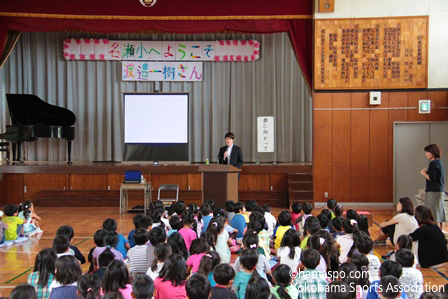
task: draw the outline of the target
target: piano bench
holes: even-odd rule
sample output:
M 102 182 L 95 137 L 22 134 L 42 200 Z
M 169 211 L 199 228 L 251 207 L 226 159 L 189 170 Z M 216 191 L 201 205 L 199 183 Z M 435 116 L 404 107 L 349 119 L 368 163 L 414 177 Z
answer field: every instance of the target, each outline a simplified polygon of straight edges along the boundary
M 10 143 L 8 142 L 0 142 L 0 152 L 6 152 L 6 160 L 9 165 L 10 159 Z

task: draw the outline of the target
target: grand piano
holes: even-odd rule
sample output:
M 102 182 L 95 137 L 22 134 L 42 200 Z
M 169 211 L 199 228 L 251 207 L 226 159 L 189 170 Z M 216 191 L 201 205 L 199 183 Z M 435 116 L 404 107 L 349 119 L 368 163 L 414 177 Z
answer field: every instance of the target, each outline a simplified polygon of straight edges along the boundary
M 23 164 L 23 158 L 21 155 L 21 148 L 24 141 L 33 142 L 40 138 L 57 138 L 66 139 L 67 143 L 68 160 L 68 164 L 72 164 L 71 159 L 71 143 L 74 139 L 75 131 L 73 126 L 76 121 L 76 117 L 74 113 L 67 109 L 46 103 L 35 95 L 27 94 L 6 94 L 12 125 L 6 125 L 6 132 L 0 135 L 0 139 L 4 139 L 12 143 L 13 163 Z

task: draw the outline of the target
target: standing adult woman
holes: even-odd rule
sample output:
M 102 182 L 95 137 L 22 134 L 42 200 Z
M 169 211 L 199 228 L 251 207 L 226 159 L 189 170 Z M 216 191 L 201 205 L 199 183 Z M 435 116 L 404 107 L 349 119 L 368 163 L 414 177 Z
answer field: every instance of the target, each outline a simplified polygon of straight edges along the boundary
M 434 217 L 434 221 L 438 223 L 440 228 L 443 229 L 443 222 L 445 222 L 444 195 L 444 165 L 440 159 L 442 154 L 440 147 L 436 144 L 430 144 L 424 148 L 425 154 L 428 160 L 430 161 L 427 171 L 426 168 L 422 169 L 421 173 L 426 179 L 426 197 L 425 206 L 430 209 Z

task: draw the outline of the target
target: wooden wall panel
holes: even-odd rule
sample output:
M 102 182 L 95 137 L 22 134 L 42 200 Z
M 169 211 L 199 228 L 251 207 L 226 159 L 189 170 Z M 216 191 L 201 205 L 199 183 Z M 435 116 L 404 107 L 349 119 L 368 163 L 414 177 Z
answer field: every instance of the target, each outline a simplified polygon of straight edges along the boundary
M 286 174 L 270 174 L 269 177 L 269 186 L 273 187 L 272 188 L 272 191 L 276 191 L 287 190 L 288 188 L 288 175 Z
M 393 157 L 394 135 L 394 122 L 407 121 L 408 111 L 406 110 L 389 110 L 388 138 L 389 156 L 389 168 L 388 173 L 389 173 L 388 196 L 393 200 L 393 188 L 394 184 L 393 171 Z M 389 108 L 400 108 L 407 107 L 408 99 L 408 92 L 390 92 L 389 95 Z
M 419 114 L 418 112 L 419 100 L 423 100 L 428 99 L 428 94 L 425 90 L 421 92 L 409 92 L 408 95 L 408 107 L 417 107 L 417 109 L 412 110 L 408 110 L 408 121 L 427 121 L 428 119 L 428 114 Z
M 151 174 L 151 179 L 153 190 L 157 191 L 160 185 L 163 184 L 176 184 L 178 185 L 180 190 L 184 190 L 182 191 L 188 190 L 188 179 L 187 174 Z
M 69 174 L 69 184 L 70 190 L 107 190 L 107 175 L 93 174 Z
M 350 127 L 351 123 L 350 112 L 349 110 L 333 110 L 332 142 L 332 192 L 330 196 L 342 201 L 350 201 L 350 180 L 351 164 L 350 159 L 351 155 L 350 150 Z M 350 108 L 350 94 L 344 93 L 335 93 L 333 96 L 333 108 Z
M 25 200 L 35 201 L 38 197 L 38 193 L 43 190 L 68 190 L 68 174 L 24 174 L 24 186 L 26 186 L 26 192 L 24 195 Z
M 328 192 L 332 195 L 332 111 L 314 110 L 313 119 L 313 144 L 314 190 L 314 199 L 321 202 L 325 201 L 324 192 Z M 314 93 L 314 108 L 332 108 L 332 93 Z
M 367 92 L 321 93 L 314 93 L 313 135 L 314 189 L 315 201 L 325 201 L 324 192 L 329 192 L 329 196 L 335 198 L 339 201 L 366 202 L 393 202 L 393 162 L 394 122 L 441 121 L 448 121 L 448 109 L 438 109 L 438 107 L 448 107 L 448 91 L 404 91 L 400 92 L 382 92 L 382 106 L 368 106 Z M 432 99 L 432 113 L 425 115 L 418 114 L 418 110 L 398 109 L 393 108 L 419 107 L 417 102 L 422 99 Z M 371 110 L 352 110 L 348 108 L 367 108 Z M 345 108 L 348 110 L 334 110 L 330 108 Z M 347 120 L 352 125 L 347 131 Z M 349 176 L 349 181 L 343 178 L 345 174 Z M 348 106 L 347 99 L 351 99 Z M 376 108 L 387 108 L 386 110 Z
M 428 116 L 428 120 L 431 121 L 444 121 L 448 120 L 448 109 L 439 109 L 439 107 L 448 107 L 448 91 L 429 91 L 428 93 L 428 97 L 432 102 L 431 112 Z
M 188 174 L 188 186 L 189 190 L 202 190 L 202 174 Z
M 239 183 L 239 191 L 268 191 L 270 190 L 269 179 L 269 174 L 242 174 Z
M 23 194 L 24 186 L 24 175 L 22 174 L 9 174 L 4 177 L 5 185 L 5 199 L 4 204 L 20 204 L 24 199 L 24 192 Z
M 371 110 L 370 113 L 370 187 L 370 202 L 389 202 L 393 199 L 388 197 L 389 172 L 389 164 L 388 123 L 388 110 Z M 379 107 L 384 108 L 388 108 L 388 93 L 382 93 L 382 103 Z
M 350 115 L 351 121 L 351 136 L 350 141 L 351 169 L 350 173 L 351 181 L 350 201 L 355 202 L 361 202 L 370 197 L 370 170 L 369 166 L 370 148 L 370 139 L 369 110 L 352 110 Z M 366 93 L 351 93 L 351 108 L 369 108 L 369 93 L 365 92 Z

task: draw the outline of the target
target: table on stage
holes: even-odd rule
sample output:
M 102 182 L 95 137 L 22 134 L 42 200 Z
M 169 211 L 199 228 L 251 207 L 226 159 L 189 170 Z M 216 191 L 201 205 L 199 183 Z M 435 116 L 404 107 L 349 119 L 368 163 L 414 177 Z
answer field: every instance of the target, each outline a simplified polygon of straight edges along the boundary
M 147 211 L 149 208 L 149 204 L 152 200 L 152 189 L 151 182 L 143 182 L 145 183 L 131 184 L 121 183 L 120 186 L 120 213 L 127 212 L 128 210 L 128 202 L 129 200 L 128 195 L 128 191 L 131 190 L 131 191 L 138 190 L 143 190 L 144 192 L 144 215 L 146 215 Z

